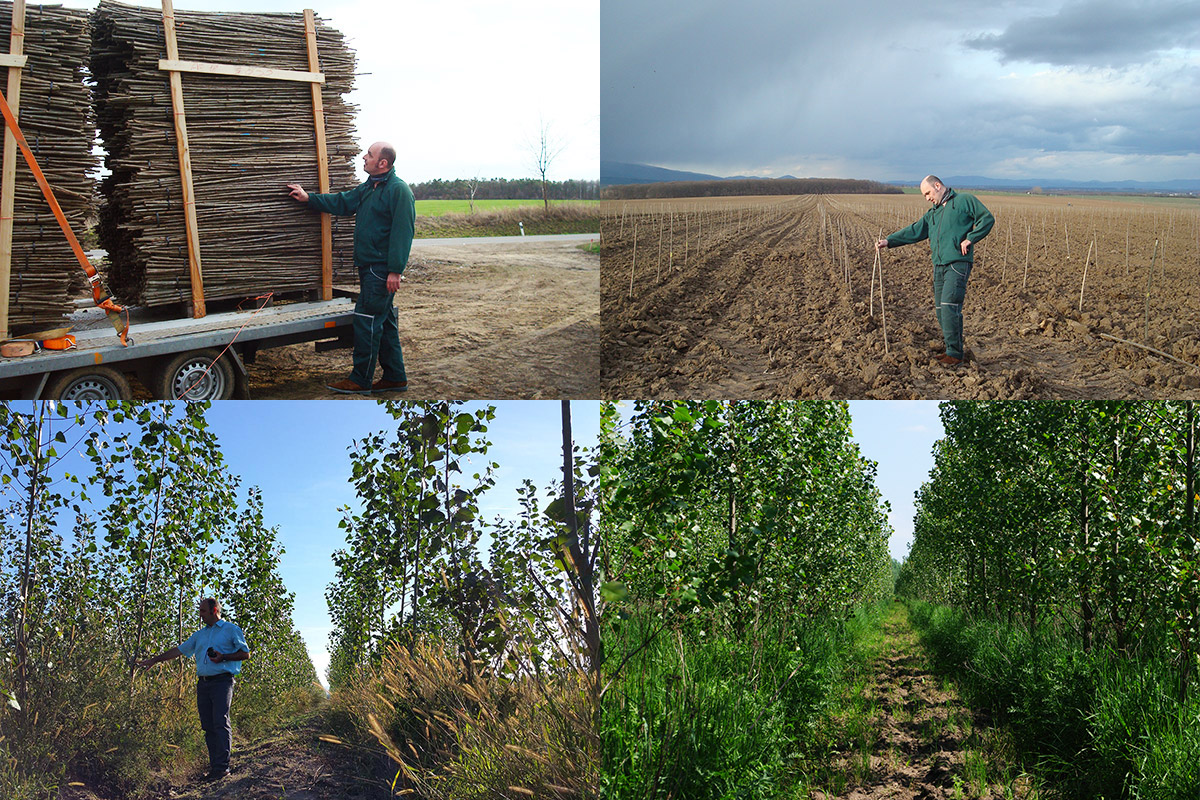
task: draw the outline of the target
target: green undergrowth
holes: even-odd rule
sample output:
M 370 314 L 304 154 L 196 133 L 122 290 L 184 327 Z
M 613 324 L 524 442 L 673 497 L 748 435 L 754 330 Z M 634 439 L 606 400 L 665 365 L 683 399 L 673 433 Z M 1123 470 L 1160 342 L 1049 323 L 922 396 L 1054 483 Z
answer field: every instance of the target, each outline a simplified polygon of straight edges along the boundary
M 604 697 L 601 725 L 602 763 L 601 796 L 613 800 L 687 797 L 691 800 L 805 797 L 812 773 L 818 769 L 820 725 L 824 712 L 837 697 L 846 671 L 867 656 L 870 637 L 878 634 L 879 611 L 860 612 L 846 621 L 775 618 L 743 631 L 666 629 L 655 635 L 658 624 L 651 616 L 637 614 L 606 632 L 607 663 L 616 666 L 649 638 L 651 642 L 630 658 Z
M 1194 689 L 1185 703 L 1178 702 L 1178 683 L 1171 666 L 1159 658 L 1116 655 L 1104 649 L 1084 650 L 1081 643 L 1045 629 L 1032 636 L 1025 629 L 989 620 L 972 619 L 959 610 L 912 601 L 909 614 L 937 671 L 953 677 L 970 704 L 987 711 L 1011 730 L 1022 757 L 1033 770 L 1050 780 L 1058 793 L 1064 798 L 1131 798 L 1137 800 L 1194 800 L 1200 796 L 1200 699 Z

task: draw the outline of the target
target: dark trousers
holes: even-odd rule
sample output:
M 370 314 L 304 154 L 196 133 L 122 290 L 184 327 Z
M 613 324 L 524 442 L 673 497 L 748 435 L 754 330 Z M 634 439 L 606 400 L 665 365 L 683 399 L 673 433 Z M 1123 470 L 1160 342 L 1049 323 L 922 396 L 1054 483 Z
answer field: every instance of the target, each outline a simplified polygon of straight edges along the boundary
M 944 339 L 947 355 L 961 359 L 964 352 L 962 306 L 972 265 L 968 262 L 957 262 L 947 265 L 935 265 L 933 284 L 934 291 L 935 311 Z
M 220 772 L 228 769 L 231 749 L 231 725 L 229 715 L 234 686 L 234 679 L 232 673 L 207 680 L 197 680 L 197 703 L 201 726 L 205 734 L 205 740 L 209 754 L 210 770 L 214 772 Z
M 398 333 L 397 313 L 393 303 L 394 292 L 387 292 L 387 267 L 382 265 L 359 267 L 360 291 L 354 314 L 353 326 L 355 338 L 351 380 L 363 387 L 371 387 L 376 362 L 382 367 L 382 378 L 394 382 L 407 381 Z

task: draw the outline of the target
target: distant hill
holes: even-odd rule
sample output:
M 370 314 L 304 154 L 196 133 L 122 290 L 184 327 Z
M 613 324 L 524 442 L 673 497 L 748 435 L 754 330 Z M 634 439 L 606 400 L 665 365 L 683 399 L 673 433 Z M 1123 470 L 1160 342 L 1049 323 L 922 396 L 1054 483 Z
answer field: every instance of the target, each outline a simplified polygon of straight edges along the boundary
M 1200 193 L 1200 179 L 1181 179 L 1166 181 L 1077 181 L 1057 178 L 999 179 L 982 176 L 955 176 L 944 178 L 947 184 L 955 188 L 1024 191 L 1039 187 L 1044 191 L 1060 191 L 1132 193 L 1164 193 L 1193 194 Z M 918 181 L 898 182 L 902 185 L 919 185 Z
M 1014 191 L 1028 191 L 1038 186 L 1044 191 L 1162 194 L 1200 194 L 1200 179 L 1181 179 L 1165 181 L 1082 181 L 1054 178 L 999 179 L 982 176 L 954 176 L 943 179 L 954 188 Z M 785 175 L 775 179 L 751 178 L 745 176 L 723 177 L 646 165 L 607 161 L 601 161 L 601 187 L 620 185 L 723 180 L 796 180 L 793 175 Z M 917 179 L 909 181 L 887 181 L 891 186 L 916 186 L 921 182 Z
M 674 170 L 648 165 L 606 161 L 601 161 L 601 186 L 686 181 L 720 180 L 719 176 Z
M 731 178 L 702 181 L 678 181 L 637 184 L 626 184 L 602 187 L 601 192 L 602 199 L 637 199 L 699 197 L 717 197 L 759 195 L 792 195 L 849 193 L 854 194 L 901 194 L 901 188 L 872 181 L 848 179 L 817 178 L 809 179 L 772 179 L 768 178 L 738 179 Z

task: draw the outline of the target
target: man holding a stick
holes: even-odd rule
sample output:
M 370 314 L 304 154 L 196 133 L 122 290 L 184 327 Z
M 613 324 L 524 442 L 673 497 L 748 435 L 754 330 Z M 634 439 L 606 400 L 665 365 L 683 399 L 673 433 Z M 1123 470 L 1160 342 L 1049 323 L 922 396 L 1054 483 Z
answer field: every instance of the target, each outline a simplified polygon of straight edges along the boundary
M 973 245 L 987 236 L 994 224 L 994 217 L 975 196 L 958 192 L 944 185 L 939 178 L 929 175 L 922 181 L 920 187 L 924 196 L 933 206 L 921 219 L 906 228 L 876 242 L 877 249 L 906 245 L 929 239 L 934 268 L 933 279 L 935 310 L 945 344 L 945 352 L 936 357 L 938 361 L 948 367 L 959 366 L 964 360 L 962 304 L 973 261 Z
M 184 642 L 157 656 L 137 662 L 136 666 L 144 670 L 155 664 L 184 656 L 195 658 L 197 674 L 197 707 L 210 759 L 210 771 L 206 776 L 206 780 L 216 780 L 228 775 L 232 740 L 232 730 L 229 715 L 234 685 L 234 677 L 240 670 L 242 661 L 249 659 L 249 651 L 241 629 L 236 625 L 221 619 L 221 606 L 214 597 L 200 599 L 198 613 L 205 626 L 191 636 Z
M 407 390 L 407 382 L 400 343 L 394 296 L 401 284 L 403 271 L 407 265 L 415 230 L 415 200 L 410 187 L 395 174 L 396 150 L 387 142 L 375 142 L 365 153 L 363 167 L 369 178 L 357 187 L 341 193 L 320 194 L 306 192 L 300 184 L 286 184 L 291 197 L 319 212 L 355 216 L 354 260 L 359 273 L 360 292 L 354 313 L 353 368 L 350 377 L 328 385 L 333 391 L 341 393 L 364 393 Z M 377 360 L 382 369 L 381 379 L 371 383 Z

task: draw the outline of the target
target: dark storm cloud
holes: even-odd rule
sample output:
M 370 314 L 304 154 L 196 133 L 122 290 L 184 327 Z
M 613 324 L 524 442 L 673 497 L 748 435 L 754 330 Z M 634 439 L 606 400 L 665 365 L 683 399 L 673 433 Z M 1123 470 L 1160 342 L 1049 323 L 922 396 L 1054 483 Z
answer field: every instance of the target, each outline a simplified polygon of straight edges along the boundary
M 1200 67 L 1194 55 L 1162 54 L 1162 50 L 1195 41 L 1197 11 L 1174 2 L 1142 6 L 1137 21 L 1116 13 L 1117 5 L 1073 4 L 1058 12 L 1032 0 L 937 0 L 914 8 L 865 0 L 845 0 L 837 4 L 752 0 L 735 6 L 714 0 L 603 0 L 601 20 L 601 156 L 603 160 L 638 162 L 721 174 L 760 173 L 917 180 L 925 174 L 987 174 L 1009 165 L 1075 163 L 1073 169 L 1089 171 L 1088 163 L 1123 164 L 1134 158 L 1184 157 L 1188 175 L 1179 175 L 1180 161 L 1154 167 L 1176 178 L 1200 174 L 1196 132 L 1200 127 Z M 1072 37 L 1090 35 L 1108 55 L 1093 63 L 1110 62 L 1123 46 L 1114 31 L 1086 29 L 1084 17 L 1104 19 L 1103 8 L 1113 10 L 1107 21 L 1144 53 L 1156 47 L 1160 56 L 1111 68 L 1080 67 L 1083 48 Z M 1047 68 L 998 65 L 996 56 L 1021 52 L 1023 27 L 1036 34 L 1037 63 L 1071 64 Z M 1173 16 L 1174 33 L 1163 34 L 1151 30 Z M 1131 175 L 1062 174 L 1074 178 L 1123 178 Z M 1040 12 L 1050 14 L 1048 23 L 1032 23 Z
M 1174 48 L 1194 48 L 1200 45 L 1200 4 L 1192 0 L 1129 3 L 1118 0 L 1097 0 L 1066 5 L 1055 14 L 1025 17 L 1012 22 L 1001 34 L 987 34 L 967 38 L 964 43 L 970 48 L 996 52 L 1004 62 L 1021 61 L 1059 65 L 1122 66 L 1141 62 L 1155 54 Z

